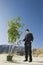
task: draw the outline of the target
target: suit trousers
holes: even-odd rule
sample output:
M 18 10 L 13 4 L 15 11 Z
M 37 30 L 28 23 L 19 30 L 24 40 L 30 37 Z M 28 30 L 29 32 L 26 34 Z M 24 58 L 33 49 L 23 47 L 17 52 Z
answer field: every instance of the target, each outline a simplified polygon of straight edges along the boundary
M 28 60 L 28 56 L 29 56 L 29 60 L 32 60 L 32 54 L 31 43 L 29 43 L 27 44 L 26 42 L 25 47 L 25 59 Z

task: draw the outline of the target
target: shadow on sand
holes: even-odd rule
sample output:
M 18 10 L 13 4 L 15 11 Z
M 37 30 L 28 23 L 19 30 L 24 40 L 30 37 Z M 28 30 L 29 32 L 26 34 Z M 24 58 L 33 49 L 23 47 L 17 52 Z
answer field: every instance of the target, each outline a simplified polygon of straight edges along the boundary
M 26 64 L 31 63 L 27 61 L 27 62 L 22 61 L 21 63 L 21 61 L 13 60 L 11 61 L 4 62 L 7 63 L 9 62 L 10 63 L 22 64 Z M 37 63 L 43 63 L 43 61 L 33 61 L 31 62 L 32 64 Z

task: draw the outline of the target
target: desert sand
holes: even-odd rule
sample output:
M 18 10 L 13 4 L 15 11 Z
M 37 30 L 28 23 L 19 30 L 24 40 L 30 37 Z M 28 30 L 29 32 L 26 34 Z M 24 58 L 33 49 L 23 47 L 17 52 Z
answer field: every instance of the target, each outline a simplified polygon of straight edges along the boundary
M 27 62 L 22 61 L 26 58 L 24 56 L 20 56 L 14 55 L 14 56 L 11 62 L 9 62 L 6 60 L 7 54 L 0 54 L 0 65 L 43 65 L 43 57 L 33 57 L 33 60 L 30 64 L 27 60 Z

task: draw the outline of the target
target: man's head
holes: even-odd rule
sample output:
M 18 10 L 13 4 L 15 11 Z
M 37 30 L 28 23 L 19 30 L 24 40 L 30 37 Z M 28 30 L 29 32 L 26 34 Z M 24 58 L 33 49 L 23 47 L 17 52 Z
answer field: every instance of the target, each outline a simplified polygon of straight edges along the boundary
M 31 31 L 28 29 L 24 30 L 26 31 L 26 35 L 27 34 Z

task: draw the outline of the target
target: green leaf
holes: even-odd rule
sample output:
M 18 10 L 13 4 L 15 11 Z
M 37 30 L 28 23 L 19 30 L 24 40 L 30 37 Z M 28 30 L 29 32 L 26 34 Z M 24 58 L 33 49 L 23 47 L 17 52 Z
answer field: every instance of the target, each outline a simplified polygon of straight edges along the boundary
M 10 44 L 14 44 L 14 41 L 15 43 L 17 39 L 20 38 L 22 31 L 21 33 L 20 28 L 21 28 L 25 25 L 21 23 L 20 22 L 20 17 L 15 18 L 17 19 L 11 19 L 8 23 L 8 41 Z

